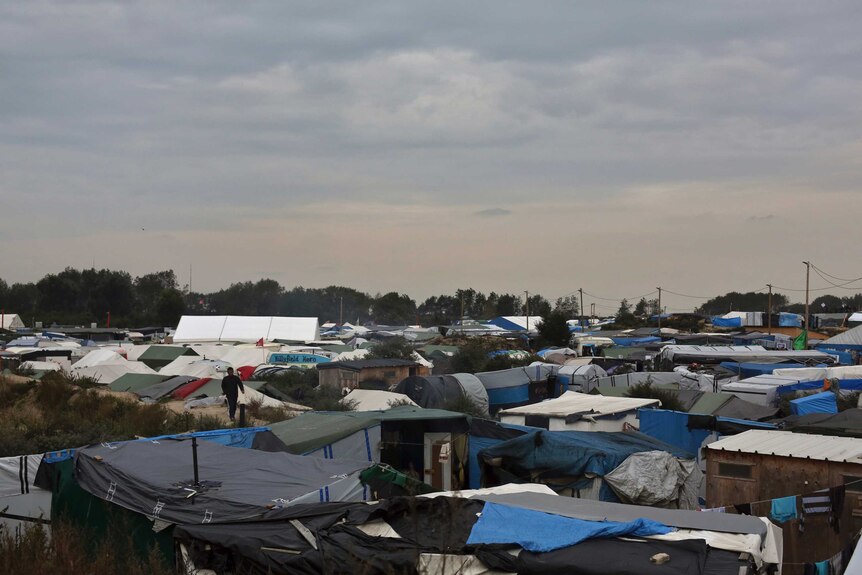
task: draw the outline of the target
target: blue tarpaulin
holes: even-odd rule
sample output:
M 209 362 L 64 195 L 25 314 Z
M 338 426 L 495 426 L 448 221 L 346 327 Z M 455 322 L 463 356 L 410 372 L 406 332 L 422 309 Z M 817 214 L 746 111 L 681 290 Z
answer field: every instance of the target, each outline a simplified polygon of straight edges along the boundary
M 625 347 L 637 347 L 649 343 L 662 341 L 660 337 L 650 336 L 645 337 L 615 337 L 611 338 L 615 345 Z
M 779 327 L 802 327 L 802 315 L 792 313 L 782 312 L 779 315 Z
M 480 451 L 479 458 L 483 462 L 502 457 L 510 468 L 540 472 L 553 469 L 553 476 L 584 477 L 588 475 L 602 477 L 617 467 L 632 454 L 647 451 L 665 451 L 684 459 L 693 459 L 694 455 L 688 451 L 637 432 L 552 431 L 542 430 L 537 432 L 510 439 Z M 602 501 L 620 501 L 603 481 L 599 492 Z
M 641 432 L 654 438 L 677 447 L 691 453 L 697 453 L 706 437 L 711 433 L 708 429 L 689 429 L 687 425 L 689 413 L 657 409 L 640 409 L 638 413 Z
M 628 535 L 640 537 L 670 533 L 673 529 L 668 526 L 650 519 L 640 518 L 630 522 L 590 521 L 560 516 L 532 510 L 486 502 L 480 517 L 474 525 L 467 541 L 467 545 L 491 544 L 516 544 L 526 550 L 534 552 L 547 552 L 575 545 L 589 539 L 619 537 Z
M 711 319 L 713 327 L 742 327 L 743 323 L 741 317 L 729 318 L 724 318 L 720 316 L 716 316 Z
M 804 415 L 814 413 L 838 413 L 835 393 L 829 391 L 807 396 L 790 401 L 792 415 Z
M 720 363 L 720 366 L 740 375 L 742 379 L 765 374 L 771 374 L 776 369 L 780 369 L 804 367 L 796 363 L 765 363 L 737 362 L 728 361 Z M 825 363 L 810 367 L 826 367 Z

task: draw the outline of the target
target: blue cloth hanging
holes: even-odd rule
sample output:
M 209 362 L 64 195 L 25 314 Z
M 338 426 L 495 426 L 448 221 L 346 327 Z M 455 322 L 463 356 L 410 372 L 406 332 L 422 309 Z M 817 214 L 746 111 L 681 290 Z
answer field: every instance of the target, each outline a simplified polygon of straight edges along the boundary
M 830 571 L 830 560 L 826 560 L 815 563 L 815 567 L 817 575 L 829 575 Z
M 783 498 L 773 499 L 771 505 L 771 510 L 770 515 L 772 519 L 779 523 L 783 523 L 792 519 L 797 518 L 796 496 L 789 496 Z

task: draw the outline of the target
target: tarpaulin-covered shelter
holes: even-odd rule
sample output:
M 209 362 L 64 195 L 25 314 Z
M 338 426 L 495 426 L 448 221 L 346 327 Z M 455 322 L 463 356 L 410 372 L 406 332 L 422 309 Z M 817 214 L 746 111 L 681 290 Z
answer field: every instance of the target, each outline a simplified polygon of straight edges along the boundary
M 607 377 L 608 375 L 607 371 L 599 365 L 592 363 L 584 365 L 563 365 L 556 374 L 562 384 L 572 391 L 585 391 L 591 388 L 591 384 L 596 384 L 600 378 Z
M 369 467 L 369 462 L 342 460 L 333 461 L 297 456 L 286 453 L 265 453 L 255 450 L 230 448 L 202 440 L 196 447 L 200 481 L 196 485 L 192 471 L 192 441 L 187 439 L 167 439 L 158 441 L 132 442 L 92 446 L 79 450 L 75 456 L 75 477 L 80 486 L 94 496 L 106 498 L 112 503 L 146 516 L 177 524 L 220 523 L 264 517 L 273 510 L 304 502 L 345 501 L 360 501 L 364 499 L 363 487 L 358 474 Z
M 11 331 L 26 327 L 18 314 L 10 313 L 0 314 L 0 329 Z
M 522 435 L 482 450 L 478 454 L 483 467 L 482 476 L 487 485 L 526 481 L 545 483 L 561 494 L 605 501 L 627 501 L 669 507 L 696 508 L 701 474 L 691 453 L 638 432 L 611 432 L 551 431 L 542 430 Z M 628 458 L 639 453 L 648 453 L 647 457 Z
M 397 393 L 379 390 L 372 390 L 354 389 L 339 401 L 344 405 L 349 405 L 356 411 L 372 411 L 385 410 L 400 405 L 419 406 L 411 399 L 402 393 Z
M 488 392 L 489 409 L 493 414 L 498 410 L 527 404 L 553 397 L 557 397 L 564 391 L 557 375 L 560 365 L 539 363 L 528 366 L 488 372 L 482 372 L 475 374 Z
M 850 408 L 836 414 L 828 413 L 812 413 L 804 415 L 792 415 L 777 421 L 776 424 L 782 429 L 794 432 L 841 436 L 862 438 L 862 408 Z
M 623 397 L 610 397 L 567 391 L 560 397 L 529 405 L 502 410 L 498 413 L 501 422 L 510 424 L 537 427 L 555 431 L 623 431 L 626 427 L 636 425 L 638 409 L 649 407 L 659 407 L 662 403 L 657 399 L 650 399 Z
M 862 324 L 842 333 L 818 343 L 817 347 L 829 348 L 843 350 L 862 351 Z
M 671 370 L 674 365 L 687 365 L 692 363 L 705 364 L 717 364 L 728 361 L 743 362 L 762 362 L 793 361 L 799 363 L 804 363 L 810 361 L 816 364 L 824 364 L 831 365 L 835 362 L 835 358 L 826 353 L 810 350 L 768 350 L 761 346 L 707 346 L 685 345 L 668 345 L 663 347 L 656 358 L 656 364 Z
M 345 458 L 384 463 L 401 472 L 415 474 L 427 484 L 444 489 L 461 488 L 467 485 L 468 416 L 463 413 L 398 405 L 388 410 L 370 411 L 310 412 L 270 425 L 272 430 L 286 445 L 289 452 L 331 459 Z
M 158 374 L 150 374 L 128 373 L 119 377 L 109 384 L 110 390 L 119 392 L 128 391 L 133 392 L 159 383 L 171 378 L 173 376 Z
M 796 415 L 805 415 L 813 413 L 825 413 L 834 414 L 838 413 L 836 394 L 830 391 L 827 391 L 801 397 L 790 401 L 791 414 Z
M 453 494 L 435 497 L 395 498 L 368 504 L 335 503 L 299 506 L 284 510 L 270 520 L 249 522 L 239 525 L 184 525 L 174 531 L 192 570 L 215 568 L 229 560 L 239 572 L 255 575 L 337 573 L 455 575 L 505 574 L 540 575 L 572 573 L 572 569 L 592 575 L 642 575 L 647 572 L 668 575 L 734 575 L 756 571 L 781 562 L 781 531 L 768 521 L 755 517 L 642 507 L 565 498 L 543 493 L 515 492 L 502 493 L 477 492 L 461 498 Z M 672 560 L 657 566 L 651 558 L 664 553 Z M 311 531 L 304 537 L 297 524 Z
M 158 370 L 172 362 L 179 357 L 184 356 L 199 356 L 192 347 L 165 345 L 151 345 L 139 356 L 137 360 L 142 362 L 154 370 Z
M 466 373 L 457 373 L 449 375 L 408 376 L 391 389 L 396 393 L 404 394 L 420 406 L 426 408 L 444 409 L 448 406 L 459 401 L 462 396 L 472 402 L 480 412 L 487 416 L 489 412 L 489 405 L 488 393 L 482 383 L 475 375 Z
M 180 320 L 173 338 L 173 342 L 246 342 L 253 343 L 262 339 L 266 341 L 299 341 L 303 342 L 319 340 L 320 335 L 317 317 L 245 316 L 197 316 L 183 315 Z

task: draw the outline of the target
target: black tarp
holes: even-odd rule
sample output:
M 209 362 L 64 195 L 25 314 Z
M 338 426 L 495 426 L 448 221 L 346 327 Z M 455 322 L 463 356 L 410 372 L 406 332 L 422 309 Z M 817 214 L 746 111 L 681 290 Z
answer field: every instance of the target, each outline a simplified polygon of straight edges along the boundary
M 75 477 L 83 489 L 96 496 L 136 512 L 175 523 L 226 522 L 266 515 L 272 508 L 290 504 L 298 498 L 315 496 L 320 491 L 320 501 L 339 498 L 347 488 L 358 485 L 360 472 L 370 466 L 369 462 L 334 460 L 227 447 L 208 441 L 197 441 L 197 450 L 200 485 L 194 486 L 193 452 L 191 439 L 161 439 L 157 441 L 141 441 L 91 446 L 78 451 L 75 456 Z
M 406 395 L 418 405 L 424 408 L 444 409 L 449 404 L 458 400 L 463 393 L 461 386 L 457 379 L 449 375 L 440 375 L 436 376 L 409 376 L 398 383 L 391 391 Z
M 862 437 L 862 409 L 852 408 L 835 414 L 817 413 L 802 415 L 793 415 L 774 422 L 784 429 L 795 432 L 852 437 Z

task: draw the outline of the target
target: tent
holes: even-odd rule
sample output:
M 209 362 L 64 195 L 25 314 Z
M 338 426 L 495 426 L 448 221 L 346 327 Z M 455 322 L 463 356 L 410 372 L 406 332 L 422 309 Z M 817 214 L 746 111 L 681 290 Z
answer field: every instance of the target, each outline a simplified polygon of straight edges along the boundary
M 9 313 L 0 314 L 0 329 L 11 331 L 26 327 L 18 314 Z
M 526 330 L 535 331 L 544 319 L 540 316 L 499 316 L 489 320 L 489 324 L 501 329 L 509 331 L 524 331 Z
M 253 450 L 227 447 L 206 441 L 197 443 L 197 458 L 200 482 L 196 485 L 192 474 L 193 445 L 190 439 L 167 440 L 94 445 L 80 450 L 75 454 L 75 478 L 82 488 L 94 496 L 107 498 L 110 502 L 140 514 L 172 523 L 186 524 L 219 523 L 265 517 L 279 509 L 305 502 L 344 501 L 362 501 L 366 495 L 358 475 L 370 466 L 367 461 L 327 460 L 292 455 L 288 453 L 265 453 Z
M 162 382 L 173 377 L 168 375 L 154 374 L 127 373 L 112 381 L 109 386 L 111 390 L 120 392 L 127 391 L 134 392 L 140 389 L 143 389 Z
M 842 333 L 818 343 L 816 347 L 821 347 L 842 350 L 862 350 L 862 324 Z M 861 321 L 859 320 L 854 320 L 852 315 L 849 321 Z M 862 314 L 855 314 L 853 315 L 862 317 Z
M 419 406 L 427 408 L 445 409 L 448 404 L 458 401 L 462 395 L 470 400 L 483 414 L 488 415 L 488 393 L 482 383 L 475 375 L 464 373 L 457 373 L 452 375 L 422 376 L 410 376 L 404 379 L 393 388 L 393 392 L 406 395 Z
M 825 413 L 834 414 L 838 413 L 836 394 L 830 391 L 827 391 L 806 396 L 796 399 L 790 401 L 791 411 L 792 415 L 805 415 L 815 413 Z
M 199 356 L 191 347 L 163 345 L 150 345 L 144 352 L 139 355 L 137 359 L 155 370 L 157 370 L 169 364 L 177 358 L 183 356 Z
M 590 383 L 595 384 L 601 378 L 609 376 L 604 368 L 596 364 L 591 363 L 586 365 L 572 365 L 568 364 L 561 367 L 557 373 L 558 378 L 563 385 L 574 391 L 585 391 L 590 388 Z
M 180 387 L 196 379 L 190 376 L 173 376 L 149 386 L 134 391 L 135 394 L 142 399 L 150 401 L 157 401 L 163 397 L 167 396 Z
M 649 498 L 651 504 L 658 504 L 653 498 L 662 493 L 662 506 L 695 509 L 697 505 L 697 496 L 702 476 L 691 453 L 638 432 L 609 432 L 553 431 L 540 430 L 517 437 L 480 451 L 479 458 L 483 465 L 483 478 L 494 483 L 523 482 L 525 478 L 547 484 L 560 494 L 605 501 L 627 500 L 636 503 Z M 611 482 L 606 481 L 606 477 L 625 463 L 630 456 L 645 452 L 649 454 L 646 458 L 630 462 L 614 475 Z M 674 459 L 664 456 L 663 451 Z
M 487 391 L 488 395 L 489 411 L 494 412 L 499 409 L 523 405 L 550 397 L 558 397 L 562 392 L 562 387 L 557 380 L 556 376 L 561 366 L 553 364 L 536 363 L 529 366 L 488 372 L 482 372 L 475 374 Z
M 132 362 L 121 359 L 123 361 L 116 363 L 101 363 L 89 367 L 73 368 L 72 373 L 73 377 L 89 377 L 104 385 L 109 385 L 125 374 L 133 373 L 142 374 L 156 374 L 153 370 L 141 362 Z
M 578 430 L 583 431 L 622 431 L 628 426 L 636 426 L 638 409 L 649 407 L 659 407 L 662 403 L 656 399 L 650 399 L 619 397 L 608 397 L 567 391 L 560 397 L 529 405 L 501 410 L 498 415 L 502 423 L 538 427 L 554 431 Z
M 418 406 L 407 395 L 379 390 L 374 390 L 354 389 L 339 401 L 345 405 L 352 405 L 355 411 L 367 411 L 384 410 L 389 409 L 395 405 L 407 405 Z
M 173 342 L 256 342 L 261 339 L 265 341 L 313 341 L 319 339 L 320 335 L 317 318 L 307 317 L 251 316 L 191 316 L 183 315 L 180 320 L 173 338 Z
M 116 364 L 128 361 L 116 352 L 109 349 L 98 348 L 91 351 L 72 365 L 73 370 L 105 364 Z

